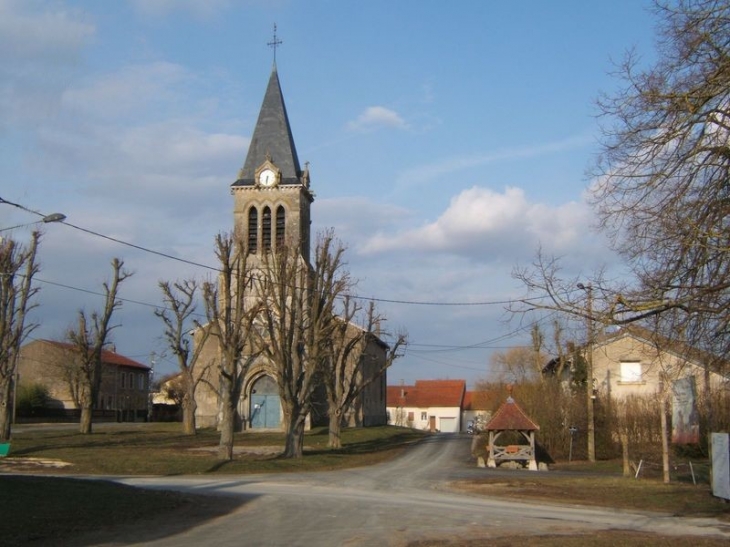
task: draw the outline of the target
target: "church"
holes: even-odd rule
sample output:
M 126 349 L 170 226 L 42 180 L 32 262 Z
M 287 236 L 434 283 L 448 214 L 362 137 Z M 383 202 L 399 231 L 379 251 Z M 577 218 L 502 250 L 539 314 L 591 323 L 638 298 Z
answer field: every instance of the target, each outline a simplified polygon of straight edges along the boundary
M 315 196 L 310 187 L 309 169 L 301 169 L 284 101 L 275 60 L 244 164 L 230 188 L 233 199 L 234 237 L 241 238 L 249 252 L 260 257 L 265 253 L 274 252 L 279 245 L 294 242 L 303 260 L 310 265 L 311 229 L 311 207 Z M 261 356 L 250 368 L 245 378 L 238 408 L 239 423 L 242 429 L 282 430 L 283 418 L 275 369 Z M 203 363 L 214 363 L 206 372 L 206 382 L 200 382 L 196 395 L 196 423 L 198 427 L 217 427 L 219 418 L 219 406 L 215 388 L 218 382 L 215 363 L 220 361 L 218 345 L 211 336 L 205 344 L 202 357 Z M 383 425 L 387 423 L 386 402 L 386 373 L 382 372 L 378 378 L 368 384 L 346 416 L 346 425 L 353 426 Z M 365 351 L 366 364 L 358 374 L 373 376 L 383 370 L 388 346 L 377 337 L 372 337 Z M 328 418 L 324 387 L 316 391 L 308 426 L 325 425 Z

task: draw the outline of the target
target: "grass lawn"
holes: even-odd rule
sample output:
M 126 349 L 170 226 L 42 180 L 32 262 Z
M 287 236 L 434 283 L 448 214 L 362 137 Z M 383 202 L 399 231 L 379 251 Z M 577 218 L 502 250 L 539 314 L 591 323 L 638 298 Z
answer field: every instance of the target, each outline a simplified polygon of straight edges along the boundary
M 276 452 L 282 451 L 285 441 L 283 433 L 240 433 L 236 435 L 234 445 L 238 455 L 231 462 L 218 460 L 216 449 L 220 434 L 214 430 L 199 430 L 197 435 L 183 435 L 179 423 L 134 423 L 128 424 L 96 424 L 92 435 L 81 435 L 74 429 L 34 430 L 30 428 L 14 435 L 9 459 L 0 461 L 0 473 L 12 466 L 26 472 L 43 472 L 44 468 L 36 465 L 37 460 L 57 460 L 71 465 L 59 468 L 47 468 L 55 473 L 102 475 L 166 475 L 220 473 L 229 474 L 318 470 L 328 470 L 372 464 L 389 458 L 407 444 L 423 437 L 424 433 L 405 428 L 386 427 L 343 429 L 343 448 L 339 450 L 327 450 L 328 432 L 326 428 L 313 429 L 305 434 L 305 457 L 298 460 L 277 459 Z

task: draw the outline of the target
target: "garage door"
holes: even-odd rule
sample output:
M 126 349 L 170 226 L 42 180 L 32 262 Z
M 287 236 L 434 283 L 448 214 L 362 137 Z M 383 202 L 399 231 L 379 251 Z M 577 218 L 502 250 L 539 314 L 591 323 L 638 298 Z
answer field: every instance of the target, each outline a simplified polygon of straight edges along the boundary
M 440 431 L 446 433 L 457 432 L 457 419 L 454 417 L 440 417 Z

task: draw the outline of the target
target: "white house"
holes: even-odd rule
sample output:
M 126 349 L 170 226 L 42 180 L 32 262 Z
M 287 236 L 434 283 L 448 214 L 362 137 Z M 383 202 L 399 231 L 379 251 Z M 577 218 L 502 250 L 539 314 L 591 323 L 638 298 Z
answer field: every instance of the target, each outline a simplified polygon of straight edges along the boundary
M 436 432 L 453 433 L 462 431 L 462 411 L 466 390 L 466 382 L 462 380 L 419 380 L 413 385 L 387 386 L 387 411 L 389 424 Z

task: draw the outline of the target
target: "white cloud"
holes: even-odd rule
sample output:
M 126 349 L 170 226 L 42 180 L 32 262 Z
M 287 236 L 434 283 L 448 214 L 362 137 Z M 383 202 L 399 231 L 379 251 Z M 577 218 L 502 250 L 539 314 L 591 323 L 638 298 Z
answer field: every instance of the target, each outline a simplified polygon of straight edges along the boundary
M 357 119 L 348 123 L 348 129 L 355 131 L 371 131 L 383 127 L 391 127 L 401 129 L 406 129 L 407 125 L 401 116 L 396 112 L 390 109 L 380 106 L 371 106 L 358 116 Z
M 53 116 L 58 112 L 59 95 L 72 79 L 84 49 L 95 36 L 96 27 L 85 19 L 85 14 L 77 11 L 50 8 L 35 1 L 0 0 L 0 128 L 33 126 Z
M 479 261 L 518 257 L 528 255 L 541 243 L 548 250 L 560 251 L 579 243 L 581 237 L 589 231 L 587 205 L 572 202 L 556 207 L 530 203 L 522 189 L 509 187 L 501 194 L 486 188 L 474 186 L 453 197 L 449 206 L 436 221 L 417 228 L 408 229 L 395 233 L 380 232 L 367 240 L 361 247 L 361 252 L 369 255 L 387 252 L 431 252 L 470 257 Z
M 5 63 L 21 64 L 30 61 L 50 64 L 62 61 L 74 60 L 79 52 L 95 34 L 96 30 L 94 24 L 81 20 L 84 16 L 79 12 L 38 6 L 38 2 L 15 0 L 0 0 L 0 59 Z

